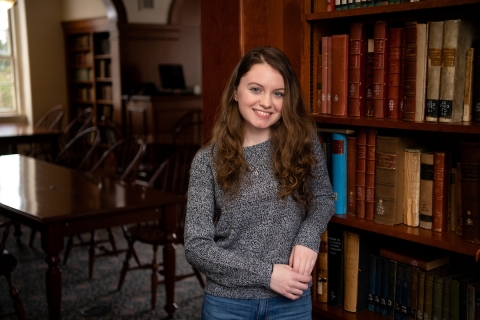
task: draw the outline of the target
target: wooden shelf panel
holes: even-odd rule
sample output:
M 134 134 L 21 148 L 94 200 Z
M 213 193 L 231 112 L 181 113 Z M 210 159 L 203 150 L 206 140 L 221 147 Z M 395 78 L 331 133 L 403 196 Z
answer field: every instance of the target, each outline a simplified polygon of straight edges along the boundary
M 475 256 L 476 252 L 480 249 L 480 245 L 471 243 L 464 241 L 461 237 L 450 231 L 441 233 L 417 227 L 410 227 L 403 224 L 392 226 L 380 224 L 368 220 L 355 218 L 348 215 L 336 215 L 332 217 L 331 222 L 337 224 L 371 232 L 409 241 L 450 251 L 471 256 Z
M 364 311 L 356 313 L 347 312 L 341 308 L 331 306 L 326 303 L 316 301 L 312 301 L 312 309 L 314 315 L 320 315 L 323 319 L 324 317 L 329 319 L 336 320 L 386 320 L 390 318 L 384 317 L 379 314 L 368 311 Z
M 436 11 L 441 11 L 455 9 L 461 6 L 474 6 L 480 4 L 480 0 L 425 0 L 427 1 L 422 1 L 396 4 L 352 9 L 308 14 L 306 15 L 307 21 L 325 20 L 352 17 L 357 17 L 368 18 L 369 15 L 383 15 L 390 14 L 393 16 L 397 13 L 409 15 L 415 13 L 415 11 L 428 11 L 430 15 Z M 462 11 L 468 10 L 468 8 L 463 7 Z
M 316 122 L 329 124 L 344 125 L 355 127 L 365 127 L 391 129 L 409 130 L 433 132 L 455 133 L 470 134 L 480 134 L 480 123 L 474 122 L 441 123 L 417 122 L 410 122 L 399 119 L 375 119 L 367 117 L 341 117 L 328 115 L 312 114 L 312 115 Z
M 95 57 L 95 59 L 111 59 L 111 54 L 96 54 Z

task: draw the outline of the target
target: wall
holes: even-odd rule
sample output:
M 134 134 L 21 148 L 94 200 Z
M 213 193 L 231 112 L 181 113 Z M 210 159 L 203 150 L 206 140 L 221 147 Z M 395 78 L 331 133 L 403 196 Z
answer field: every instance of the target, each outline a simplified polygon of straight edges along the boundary
M 91 18 L 106 17 L 106 10 L 102 0 L 62 0 L 62 20 L 67 21 L 87 19 Z M 132 2 L 131 0 L 129 1 L 126 2 Z
M 153 9 L 146 8 L 139 10 L 139 0 L 123 0 L 129 23 L 140 23 L 163 24 L 167 24 L 169 11 L 172 0 L 153 0 L 154 5 Z

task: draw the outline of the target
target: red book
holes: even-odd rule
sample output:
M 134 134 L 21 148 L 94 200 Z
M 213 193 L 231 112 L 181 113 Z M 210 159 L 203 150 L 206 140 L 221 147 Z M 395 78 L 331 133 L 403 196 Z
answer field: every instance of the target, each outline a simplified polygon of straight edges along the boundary
M 388 91 L 388 69 L 389 47 L 389 27 L 385 21 L 377 21 L 374 25 L 374 54 L 373 77 L 373 118 L 387 118 L 387 107 L 388 103 L 387 99 Z
M 366 168 L 366 129 L 362 128 L 357 130 L 356 151 L 356 218 L 365 218 L 365 190 Z
M 349 63 L 348 108 L 348 116 L 357 117 L 364 115 L 365 104 L 366 72 L 367 47 L 368 41 L 365 27 L 363 23 L 352 23 L 350 26 Z
M 332 35 L 332 60 L 331 97 L 332 102 L 331 115 L 347 117 L 348 92 L 348 67 L 349 45 L 349 34 Z
M 368 39 L 366 65 L 366 88 L 365 111 L 365 117 L 372 117 L 373 113 L 373 74 L 374 52 L 374 39 Z
M 376 135 L 377 133 L 375 129 L 367 129 L 366 140 L 366 162 L 365 185 L 365 220 L 373 220 L 374 216 L 375 208 L 375 164 L 376 142 Z
M 353 135 L 349 135 L 347 138 L 347 214 L 355 217 L 356 213 L 356 161 L 357 157 L 356 156 L 356 151 L 357 137 Z
M 321 112 L 322 102 L 322 54 L 318 54 L 317 57 L 317 62 L 316 71 L 317 69 L 316 78 L 316 101 L 313 105 L 313 109 L 312 112 L 315 113 L 319 113 Z
M 320 113 L 325 114 L 331 114 L 331 75 L 332 75 L 331 71 L 332 59 L 331 61 L 332 53 L 332 37 L 322 37 L 322 104 L 321 108 Z
M 448 151 L 438 151 L 434 153 L 433 186 L 432 213 L 433 211 L 432 231 L 441 232 L 447 231 L 448 211 L 448 201 L 450 182 L 449 183 L 450 171 L 450 155 Z
M 403 32 L 403 28 L 390 28 L 390 45 L 389 60 L 389 64 L 388 91 L 388 110 L 387 114 L 388 118 L 398 119 L 402 117 L 401 101 L 403 100 L 400 95 L 401 75 L 402 72 L 401 67 L 402 66 L 401 59 Z

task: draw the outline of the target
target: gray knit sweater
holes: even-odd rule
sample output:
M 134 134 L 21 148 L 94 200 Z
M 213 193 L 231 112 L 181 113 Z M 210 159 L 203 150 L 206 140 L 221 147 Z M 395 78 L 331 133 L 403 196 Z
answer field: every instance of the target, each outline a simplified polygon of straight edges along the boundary
M 290 197 L 285 200 L 278 200 L 277 195 L 278 184 L 273 174 L 271 144 L 270 140 L 256 145 L 244 148 L 244 155 L 251 171 L 244 180 L 234 201 L 226 201 L 224 194 L 216 181 L 216 174 L 209 146 L 199 151 L 192 164 L 189 188 L 185 232 L 185 251 L 188 262 L 206 275 L 207 280 L 205 292 L 216 296 L 241 299 L 265 299 L 279 295 L 270 289 L 270 281 L 274 264 L 288 264 L 292 248 L 298 244 L 318 252 L 321 236 L 334 212 L 334 198 L 319 140 L 315 139 L 314 150 L 318 163 L 313 173 L 316 178 L 311 182 L 315 200 L 311 210 L 307 212 Z M 214 222 L 214 211 L 219 215 Z

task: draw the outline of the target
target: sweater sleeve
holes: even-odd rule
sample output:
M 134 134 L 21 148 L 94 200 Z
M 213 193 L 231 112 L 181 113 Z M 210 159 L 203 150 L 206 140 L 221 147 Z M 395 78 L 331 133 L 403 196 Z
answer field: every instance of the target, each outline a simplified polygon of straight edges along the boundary
M 185 252 L 187 261 L 213 281 L 227 287 L 241 287 L 262 286 L 269 289 L 271 276 L 273 269 L 273 264 L 265 262 L 247 255 L 239 255 L 217 245 L 214 239 L 215 235 L 214 217 L 215 203 L 215 184 L 213 170 L 211 162 L 210 150 L 204 149 L 197 155 L 192 164 L 189 186 L 186 218 L 185 225 Z
M 304 220 L 301 225 L 300 229 L 294 242 L 294 245 L 302 245 L 318 252 L 320 244 L 320 235 L 326 230 L 328 222 L 335 212 L 334 203 L 334 195 L 326 167 L 325 158 L 319 141 L 315 134 L 313 149 L 318 162 L 317 166 L 314 168 L 313 173 L 314 176 L 311 182 L 312 189 L 314 197 L 314 202 L 309 207 Z

